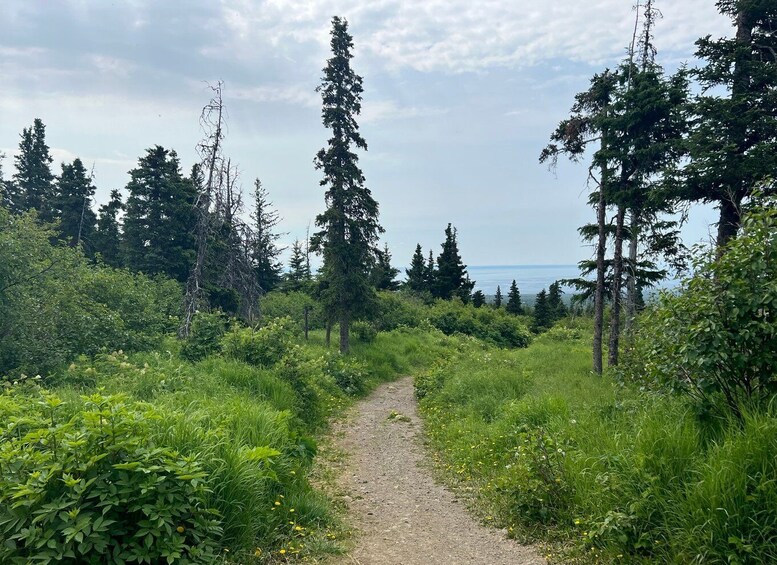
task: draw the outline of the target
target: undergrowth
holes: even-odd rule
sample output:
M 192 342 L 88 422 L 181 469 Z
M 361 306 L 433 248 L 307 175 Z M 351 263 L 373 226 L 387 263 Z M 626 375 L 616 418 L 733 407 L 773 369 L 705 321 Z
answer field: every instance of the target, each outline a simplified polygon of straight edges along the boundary
M 749 414 L 742 425 L 735 421 L 719 424 L 712 433 L 683 398 L 647 391 L 589 374 L 589 344 L 581 339 L 585 332 L 558 328 L 537 339 L 528 349 L 507 351 L 471 343 L 416 377 L 416 388 L 440 469 L 447 481 L 475 494 L 474 506 L 485 521 L 499 525 L 521 540 L 544 541 L 551 561 L 586 563 L 777 563 L 777 420 L 771 411 Z
M 339 519 L 329 499 L 310 485 L 309 478 L 317 450 L 316 438 L 325 428 L 328 420 L 379 383 L 427 366 L 442 351 L 450 348 L 455 339 L 417 329 L 400 328 L 372 336 L 371 341 L 355 343 L 353 355 L 345 357 L 323 345 L 323 332 L 317 330 L 306 343 L 289 320 L 277 319 L 258 329 L 229 326 L 223 318 L 208 314 L 195 321 L 192 339 L 182 343 L 170 337 L 156 351 L 126 354 L 120 351 L 80 357 L 59 373 L 45 379 L 45 388 L 37 382 L 9 383 L 0 397 L 0 418 L 4 423 L 0 454 L 0 562 L 87 563 L 110 556 L 111 562 L 242 563 L 311 559 L 342 551 Z

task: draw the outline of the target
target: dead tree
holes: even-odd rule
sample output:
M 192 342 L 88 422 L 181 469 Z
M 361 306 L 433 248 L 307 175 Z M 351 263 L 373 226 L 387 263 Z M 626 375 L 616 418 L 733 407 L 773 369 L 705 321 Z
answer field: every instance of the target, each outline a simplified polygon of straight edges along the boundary
M 219 80 L 215 86 L 210 86 L 214 96 L 203 108 L 200 118 L 200 125 L 206 137 L 196 146 L 200 159 L 200 164 L 193 169 L 192 181 L 198 184 L 198 195 L 195 204 L 197 215 L 196 235 L 197 245 L 197 254 L 187 282 L 183 319 L 179 331 L 180 337 L 187 337 L 190 333 L 193 316 L 203 303 L 203 281 L 204 267 L 208 250 L 208 241 L 212 233 L 211 208 L 214 191 L 221 180 L 221 173 L 223 169 L 222 146 L 225 130 L 225 114 L 222 96 L 223 83 Z

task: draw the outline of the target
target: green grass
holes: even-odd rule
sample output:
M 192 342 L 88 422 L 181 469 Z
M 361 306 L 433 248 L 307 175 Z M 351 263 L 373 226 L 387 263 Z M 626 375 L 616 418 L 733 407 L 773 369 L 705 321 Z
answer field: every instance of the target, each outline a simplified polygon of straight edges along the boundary
M 415 383 L 441 473 L 451 483 L 476 493 L 474 504 L 483 519 L 509 529 L 516 538 L 547 543 L 547 555 L 558 561 L 580 562 L 777 563 L 777 421 L 772 414 L 751 414 L 745 426 L 719 423 L 713 433 L 680 398 L 642 391 L 590 373 L 590 346 L 585 332 L 560 328 L 538 338 L 526 350 L 498 350 L 467 340 L 455 355 L 418 376 Z

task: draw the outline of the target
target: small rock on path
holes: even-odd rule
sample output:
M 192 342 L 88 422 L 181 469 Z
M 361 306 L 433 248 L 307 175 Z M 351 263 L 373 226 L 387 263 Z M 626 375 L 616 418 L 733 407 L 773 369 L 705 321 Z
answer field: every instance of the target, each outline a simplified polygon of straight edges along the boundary
M 347 494 L 344 498 L 350 515 L 361 533 L 356 542 L 356 548 L 348 555 L 339 558 L 336 563 L 344 565 L 435 565 L 538 565 L 546 563 L 534 550 L 508 539 L 500 532 L 477 523 L 453 494 L 435 482 L 426 463 L 422 444 L 423 424 L 418 415 L 411 376 L 398 381 L 381 386 L 368 398 L 358 404 L 353 415 L 343 423 L 335 441 L 349 456 L 345 471 L 340 476 L 341 486 Z

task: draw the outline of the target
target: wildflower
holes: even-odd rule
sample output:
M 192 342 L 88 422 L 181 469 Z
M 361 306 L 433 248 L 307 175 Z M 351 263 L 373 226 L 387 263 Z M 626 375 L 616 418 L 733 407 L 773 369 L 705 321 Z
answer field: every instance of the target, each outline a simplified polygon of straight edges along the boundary
M 280 549 L 279 552 L 279 554 L 284 555 L 286 553 L 286 549 Z
M 181 534 L 184 533 L 185 530 L 184 526 L 180 525 L 176 528 L 176 531 Z
M 254 556 L 260 556 L 262 552 L 261 548 L 259 548 L 257 547 L 254 552 Z

